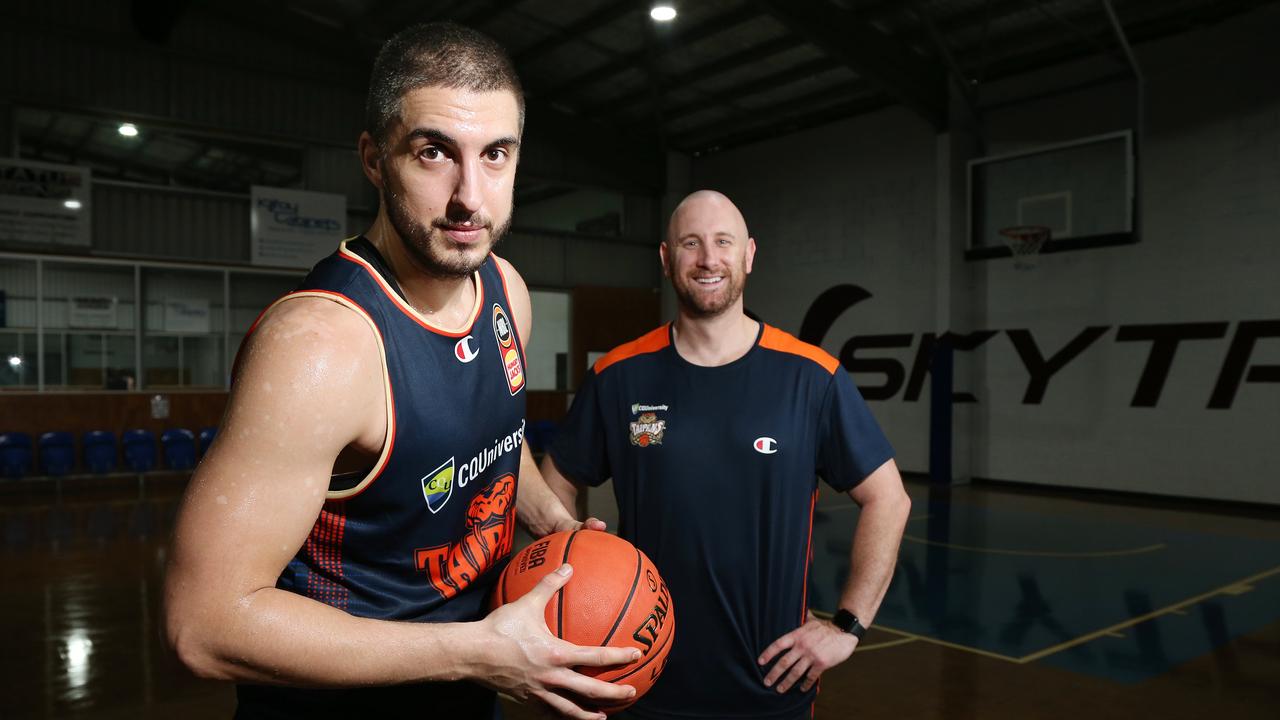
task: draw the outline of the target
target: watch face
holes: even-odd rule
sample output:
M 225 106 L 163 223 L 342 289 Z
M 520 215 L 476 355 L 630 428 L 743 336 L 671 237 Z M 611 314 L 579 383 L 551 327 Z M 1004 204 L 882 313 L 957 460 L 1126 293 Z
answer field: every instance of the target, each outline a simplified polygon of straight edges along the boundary
M 848 611 L 844 609 L 837 610 L 832 619 L 833 624 L 843 632 L 849 632 L 852 627 L 855 617 Z
M 852 634 L 861 639 L 865 629 L 854 615 L 847 610 L 841 608 L 833 615 L 832 622 L 839 629 L 844 632 Z

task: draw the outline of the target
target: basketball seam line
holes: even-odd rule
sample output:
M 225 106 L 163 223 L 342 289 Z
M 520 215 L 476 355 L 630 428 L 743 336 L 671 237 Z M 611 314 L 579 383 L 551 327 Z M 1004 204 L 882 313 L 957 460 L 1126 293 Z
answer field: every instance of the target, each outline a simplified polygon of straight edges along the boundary
M 565 586 L 557 591 L 557 637 L 561 639 L 565 638 L 563 630 Z M 568 562 L 571 547 L 579 531 L 575 530 L 566 542 L 562 560 L 562 565 Z
M 667 647 L 671 642 L 674 636 L 674 627 L 673 627 L 662 644 L 652 656 L 646 659 L 642 664 L 625 674 L 609 680 L 607 682 L 615 683 L 629 677 L 642 670 L 650 664 L 662 654 L 663 649 Z M 603 680 L 603 677 L 599 678 Z
M 637 588 L 640 575 L 643 568 L 643 562 L 642 557 L 638 548 L 636 548 L 636 571 L 635 576 L 625 604 L 619 613 L 614 625 L 600 644 L 602 646 L 607 646 L 620 625 L 623 618 L 629 610 Z

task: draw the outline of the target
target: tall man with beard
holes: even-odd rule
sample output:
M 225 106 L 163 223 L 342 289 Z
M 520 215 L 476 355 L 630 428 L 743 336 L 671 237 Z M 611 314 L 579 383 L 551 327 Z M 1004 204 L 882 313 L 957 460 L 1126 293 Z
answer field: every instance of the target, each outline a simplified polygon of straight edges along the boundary
M 639 659 L 635 649 L 577 647 L 549 635 L 543 607 L 572 571 L 564 565 L 524 598 L 483 617 L 490 589 L 511 550 L 518 493 L 519 516 L 535 535 L 579 526 L 542 481 L 524 443 L 524 347 L 531 325 L 529 294 L 518 272 L 491 251 L 509 224 L 523 121 L 521 86 L 504 52 L 484 35 L 446 23 L 409 28 L 386 42 L 375 64 L 359 152 L 365 174 L 382 195 L 378 215 L 369 231 L 319 263 L 296 290 L 269 307 L 254 325 L 237 358 L 232 391 L 220 435 L 192 479 L 178 518 L 165 591 L 167 636 L 183 662 L 201 676 L 237 681 L 238 718 L 434 717 L 491 719 L 497 712 L 494 689 L 542 701 L 568 717 L 603 719 L 565 697 L 620 701 L 635 692 L 576 673 L 578 666 L 616 665 Z
M 680 619 L 665 672 L 653 689 L 628 711 L 631 717 L 647 719 L 811 718 L 820 673 L 848 658 L 878 609 L 888 585 L 910 505 L 887 442 L 848 375 L 829 354 L 744 314 L 742 293 L 754 260 L 755 244 L 738 209 L 721 193 L 700 190 L 687 197 L 673 213 L 659 256 L 680 303 L 676 320 L 608 353 L 593 366 L 541 468 L 548 483 L 571 509 L 580 485 L 598 485 L 612 476 L 620 517 L 620 533 L 650 555 L 667 582 Z M 818 491 L 816 477 L 849 494 L 862 508 L 854 538 L 849 576 L 831 621 L 809 614 L 806 595 L 813 513 Z

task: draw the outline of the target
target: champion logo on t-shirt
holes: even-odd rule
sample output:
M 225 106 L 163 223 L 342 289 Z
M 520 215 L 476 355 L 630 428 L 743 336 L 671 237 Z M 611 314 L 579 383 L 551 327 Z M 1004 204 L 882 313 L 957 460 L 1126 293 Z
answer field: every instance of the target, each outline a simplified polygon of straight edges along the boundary
M 770 437 L 761 437 L 754 440 L 753 448 L 758 452 L 762 454 L 775 454 L 777 451 L 777 441 Z

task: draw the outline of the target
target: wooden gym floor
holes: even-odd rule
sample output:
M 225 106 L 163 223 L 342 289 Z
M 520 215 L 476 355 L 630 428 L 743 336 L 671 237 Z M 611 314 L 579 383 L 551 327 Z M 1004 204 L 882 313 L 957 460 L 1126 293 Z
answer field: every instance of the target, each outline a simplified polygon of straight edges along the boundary
M 896 577 L 875 625 L 853 659 L 824 676 L 816 717 L 825 719 L 1002 718 L 1274 718 L 1280 709 L 1280 512 L 1267 509 L 1214 508 L 1193 511 L 1190 503 L 1087 497 L 986 486 L 940 490 L 909 481 L 914 506 Z M 5 570 L 0 596 L 1 676 L 0 718 L 230 718 L 235 703 L 231 686 L 190 678 L 165 651 L 159 635 L 159 600 L 168 535 L 185 476 L 153 475 L 101 479 L 33 480 L 0 484 L 0 554 Z M 823 493 L 815 523 L 812 605 L 827 610 L 841 579 L 856 511 L 846 496 Z M 608 493 L 593 493 L 592 511 L 612 520 Z M 506 716 L 513 720 L 543 716 L 508 702 Z

